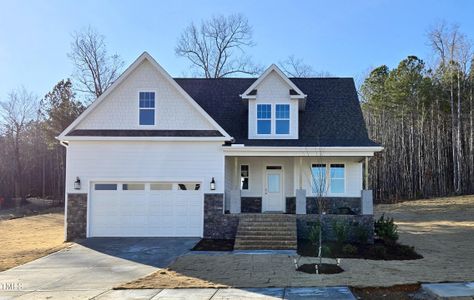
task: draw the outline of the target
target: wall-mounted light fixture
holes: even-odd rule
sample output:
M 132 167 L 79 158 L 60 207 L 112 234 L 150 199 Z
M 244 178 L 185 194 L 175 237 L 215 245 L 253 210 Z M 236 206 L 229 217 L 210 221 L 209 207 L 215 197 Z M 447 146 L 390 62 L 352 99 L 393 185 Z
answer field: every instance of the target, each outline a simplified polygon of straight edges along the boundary
M 76 177 L 76 179 L 74 183 L 74 189 L 76 190 L 80 190 L 81 188 L 81 182 L 79 178 L 80 177 Z
M 210 190 L 215 190 L 216 188 L 215 180 L 213 176 L 212 179 L 210 183 Z

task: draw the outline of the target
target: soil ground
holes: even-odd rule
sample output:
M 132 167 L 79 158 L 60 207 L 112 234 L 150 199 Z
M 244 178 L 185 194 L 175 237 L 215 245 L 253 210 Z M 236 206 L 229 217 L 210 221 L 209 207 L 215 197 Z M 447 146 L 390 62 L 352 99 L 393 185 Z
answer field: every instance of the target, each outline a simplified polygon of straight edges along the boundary
M 414 247 L 424 258 L 416 260 L 394 261 L 356 259 L 342 259 L 341 266 L 345 272 L 331 275 L 314 275 L 295 271 L 293 258 L 285 255 L 235 255 L 231 254 L 211 255 L 187 255 L 179 257 L 168 269 L 164 269 L 136 281 L 125 284 L 121 288 L 178 288 L 191 287 L 195 288 L 218 287 L 280 287 L 329 286 L 346 285 L 359 288 L 368 287 L 388 287 L 396 285 L 416 284 L 421 282 L 474 281 L 474 259 L 472 259 L 472 245 L 474 245 L 474 196 L 465 196 L 412 201 L 389 205 L 376 205 L 376 217 L 383 213 L 394 218 L 399 227 L 400 243 Z M 299 264 L 315 263 L 315 258 L 303 257 Z
M 68 246 L 70 243 L 64 243 L 64 213 L 49 213 L 19 218 L 0 221 L 0 271 L 2 271 L 31 261 Z

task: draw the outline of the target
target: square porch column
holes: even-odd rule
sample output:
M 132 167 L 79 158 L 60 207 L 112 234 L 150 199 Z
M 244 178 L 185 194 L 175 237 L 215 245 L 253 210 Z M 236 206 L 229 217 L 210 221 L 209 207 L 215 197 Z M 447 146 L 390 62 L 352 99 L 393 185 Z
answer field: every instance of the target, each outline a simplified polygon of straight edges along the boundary
M 295 192 L 296 194 L 296 210 L 295 214 L 306 214 L 306 190 L 302 188 L 302 177 L 303 179 L 302 172 L 302 157 L 299 157 L 298 187 Z
M 241 196 L 240 183 L 240 179 L 238 163 L 238 157 L 234 157 L 234 178 L 232 188 L 230 192 L 230 213 L 241 213 Z

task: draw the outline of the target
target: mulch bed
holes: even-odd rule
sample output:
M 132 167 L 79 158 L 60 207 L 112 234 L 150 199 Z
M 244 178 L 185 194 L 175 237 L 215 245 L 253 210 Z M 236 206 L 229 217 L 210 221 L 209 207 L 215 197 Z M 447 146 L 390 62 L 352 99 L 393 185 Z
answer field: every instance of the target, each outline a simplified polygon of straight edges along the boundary
M 234 239 L 201 239 L 194 247 L 191 251 L 233 251 L 234 247 Z
M 409 260 L 420 259 L 424 257 L 415 251 L 413 247 L 396 243 L 386 244 L 381 240 L 377 240 L 372 244 L 350 244 L 356 247 L 357 251 L 354 253 L 346 253 L 342 251 L 342 247 L 335 242 L 325 242 L 322 244 L 328 246 L 331 250 L 329 257 L 336 258 L 353 258 L 377 260 Z M 297 253 L 302 256 L 317 257 L 317 248 L 308 240 L 298 240 L 298 244 Z
M 388 300 L 400 300 L 423 299 L 430 299 L 423 296 L 424 292 L 420 291 L 420 284 L 410 284 L 408 285 L 397 285 L 389 287 L 368 287 L 362 288 L 352 287 L 351 289 L 354 294 L 358 299 L 367 300 L 377 300 L 381 299 Z
M 335 274 L 343 272 L 343 269 L 338 266 L 334 264 L 326 264 L 324 263 L 320 265 L 318 263 L 318 274 Z M 316 264 L 312 263 L 314 264 L 304 264 L 298 267 L 297 271 L 298 271 L 310 274 L 316 274 L 316 267 L 315 269 Z

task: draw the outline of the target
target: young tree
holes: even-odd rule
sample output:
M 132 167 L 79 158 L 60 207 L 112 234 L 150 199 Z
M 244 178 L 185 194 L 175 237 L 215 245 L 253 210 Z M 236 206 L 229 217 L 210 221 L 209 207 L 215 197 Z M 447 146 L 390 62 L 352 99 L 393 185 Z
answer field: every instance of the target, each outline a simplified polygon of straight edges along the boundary
M 38 108 L 38 103 L 35 96 L 24 88 L 21 88 L 17 90 L 11 91 L 8 97 L 8 100 L 4 102 L 0 102 L 0 121 L 2 122 L 3 128 L 7 142 L 13 150 L 13 155 L 14 190 L 15 197 L 25 197 L 23 186 L 23 162 L 22 140 L 29 124 L 37 116 Z
M 121 69 L 124 63 L 117 54 L 109 55 L 105 42 L 105 37 L 89 26 L 87 29 L 78 32 L 74 32 L 72 36 L 73 40 L 71 44 L 71 51 L 68 56 L 74 64 L 75 70 L 73 75 L 79 84 L 77 90 L 86 93 L 92 99 L 99 97 L 118 77 Z
M 326 203 L 325 198 L 327 194 L 328 189 L 327 174 L 327 169 L 325 164 L 321 162 L 311 167 L 310 172 L 311 176 L 312 188 L 313 195 L 315 196 L 318 207 L 319 222 L 318 231 L 319 229 L 318 239 L 319 237 L 318 250 L 319 265 L 323 264 L 322 263 L 323 235 L 323 218 L 326 213 Z
M 191 62 L 191 66 L 197 70 L 199 76 L 203 76 L 207 78 L 218 78 L 240 74 L 247 74 L 254 75 L 261 72 L 261 68 L 253 64 L 249 56 L 245 55 L 246 50 L 254 45 L 252 37 L 252 27 L 248 24 L 248 20 L 242 14 L 234 14 L 229 16 L 215 16 L 208 20 L 203 20 L 199 27 L 192 23 L 183 31 L 179 39 L 175 48 L 176 55 L 187 58 Z

